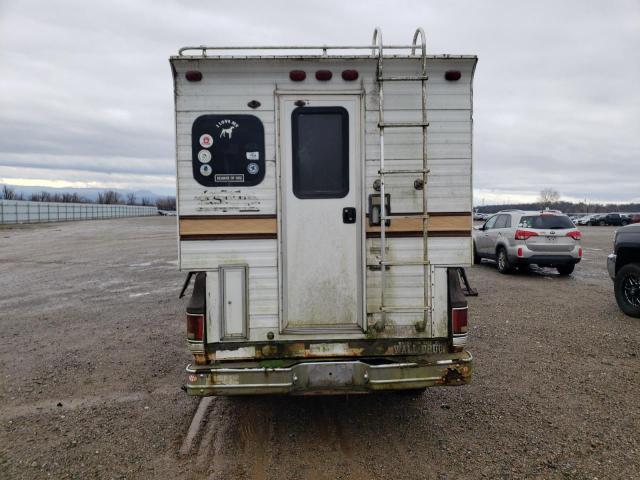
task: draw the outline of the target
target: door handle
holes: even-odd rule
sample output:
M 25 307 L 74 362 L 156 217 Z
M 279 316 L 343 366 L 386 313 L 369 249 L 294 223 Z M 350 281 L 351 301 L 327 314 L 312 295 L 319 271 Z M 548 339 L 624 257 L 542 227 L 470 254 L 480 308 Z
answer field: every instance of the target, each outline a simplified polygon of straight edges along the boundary
M 356 209 L 353 207 L 344 207 L 342 211 L 342 215 L 343 223 L 347 224 L 351 224 L 356 223 Z

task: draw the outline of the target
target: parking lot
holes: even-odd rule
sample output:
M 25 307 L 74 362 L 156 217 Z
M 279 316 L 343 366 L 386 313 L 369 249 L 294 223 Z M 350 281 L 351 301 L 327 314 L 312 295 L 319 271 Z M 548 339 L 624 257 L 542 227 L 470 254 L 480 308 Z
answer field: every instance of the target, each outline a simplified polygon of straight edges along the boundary
M 584 258 L 570 277 L 561 277 L 552 269 L 538 269 L 507 276 L 499 274 L 491 261 L 468 269 L 469 279 L 480 295 L 471 298 L 471 351 L 475 358 L 474 382 L 467 387 L 431 389 L 417 397 L 389 394 L 371 396 L 296 398 L 280 397 L 216 398 L 208 411 L 205 425 L 191 456 L 177 454 L 198 403 L 180 390 L 189 356 L 186 350 L 183 318 L 185 302 L 177 298 L 184 276 L 177 271 L 176 217 L 151 217 L 0 228 L 0 368 L 0 478 L 139 478 L 284 479 L 387 478 L 640 478 L 640 322 L 618 312 L 605 262 L 613 241 L 614 227 L 582 227 Z

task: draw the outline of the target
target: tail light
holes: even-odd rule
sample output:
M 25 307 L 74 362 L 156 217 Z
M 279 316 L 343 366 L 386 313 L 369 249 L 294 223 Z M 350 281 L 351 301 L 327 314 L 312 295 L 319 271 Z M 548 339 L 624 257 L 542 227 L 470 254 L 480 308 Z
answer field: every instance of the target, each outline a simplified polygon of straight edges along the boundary
M 567 233 L 566 236 L 573 238 L 575 240 L 581 240 L 581 232 L 577 230 L 575 230 Z
M 197 341 L 201 342 L 204 341 L 204 315 L 198 314 L 187 314 L 187 337 L 189 341 Z
M 518 240 L 526 240 L 531 237 L 538 236 L 538 233 L 533 231 L 523 230 L 518 229 L 515 233 L 515 239 Z
M 460 308 L 452 308 L 452 332 L 454 335 L 467 334 L 468 330 L 468 325 L 467 321 L 468 317 L 468 307 L 464 307 Z
M 462 352 L 467 343 L 468 323 L 468 307 L 454 307 L 451 312 L 452 328 L 452 347 L 454 352 Z

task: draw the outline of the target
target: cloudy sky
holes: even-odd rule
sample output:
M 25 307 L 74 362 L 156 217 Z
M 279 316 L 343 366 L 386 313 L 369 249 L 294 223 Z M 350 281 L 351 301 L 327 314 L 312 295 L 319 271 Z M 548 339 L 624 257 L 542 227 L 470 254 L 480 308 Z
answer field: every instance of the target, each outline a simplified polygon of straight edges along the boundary
M 174 144 L 172 82 L 168 59 L 180 46 L 198 44 L 236 45 L 251 44 L 368 44 L 374 26 L 381 25 L 386 43 L 407 43 L 417 25 L 425 28 L 431 53 L 475 54 L 480 57 L 475 79 L 474 181 L 476 205 L 535 199 L 542 187 L 556 188 L 566 200 L 640 201 L 640 0 L 598 1 L 385 1 L 199 1 L 112 0 L 108 2 L 0 0 L 0 184 L 148 189 L 164 195 L 174 192 Z

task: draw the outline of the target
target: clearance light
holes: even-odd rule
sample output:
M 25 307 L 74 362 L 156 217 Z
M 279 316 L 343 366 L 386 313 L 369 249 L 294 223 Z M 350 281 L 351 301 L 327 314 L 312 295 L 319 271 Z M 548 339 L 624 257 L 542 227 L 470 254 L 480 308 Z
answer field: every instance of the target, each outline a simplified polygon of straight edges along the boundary
M 522 257 L 523 255 L 523 251 L 522 247 L 518 247 L 517 251 L 517 255 L 518 257 Z
M 192 82 L 197 82 L 201 81 L 203 76 L 201 72 L 199 71 L 186 71 L 185 76 L 186 80 Z
M 578 251 L 578 255 L 581 259 L 583 255 L 583 251 L 581 247 L 580 247 Z
M 306 78 L 306 74 L 304 71 L 300 70 L 293 70 L 289 72 L 289 76 L 290 80 L 298 82 L 300 81 L 304 81 Z
M 327 81 L 331 79 L 332 77 L 332 72 L 328 70 L 317 70 L 315 74 L 316 79 L 320 81 Z
M 358 79 L 359 75 L 359 74 L 357 70 L 345 70 L 343 71 L 342 72 L 342 79 L 346 81 L 354 81 Z
M 448 81 L 456 81 L 460 79 L 461 77 L 461 72 L 456 70 L 450 70 L 445 73 L 445 79 Z

